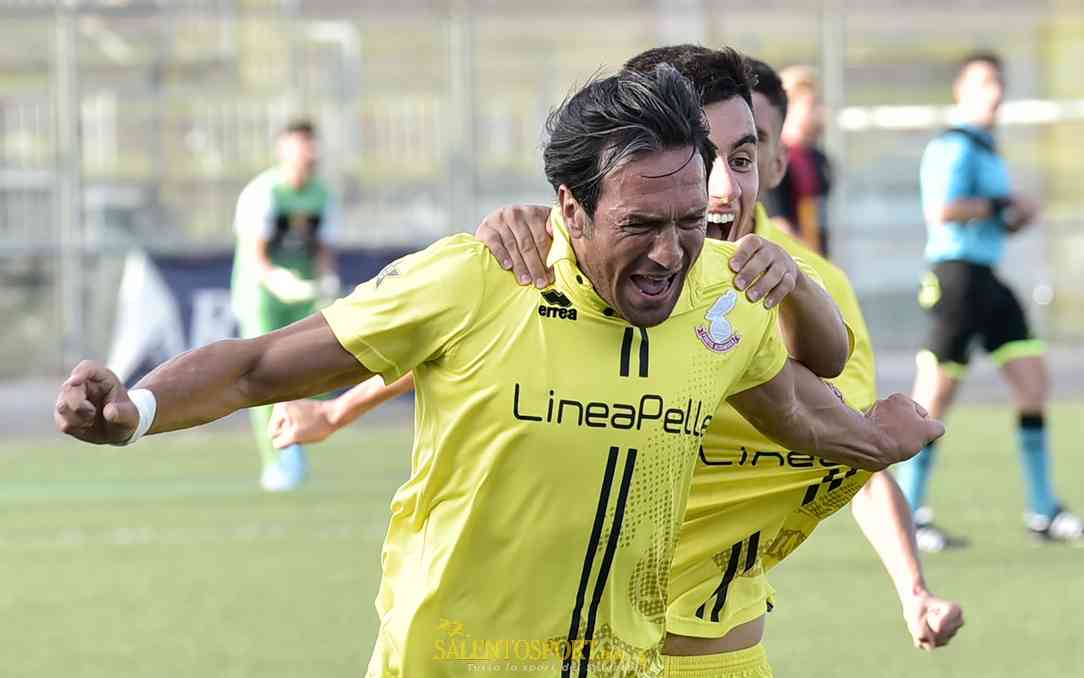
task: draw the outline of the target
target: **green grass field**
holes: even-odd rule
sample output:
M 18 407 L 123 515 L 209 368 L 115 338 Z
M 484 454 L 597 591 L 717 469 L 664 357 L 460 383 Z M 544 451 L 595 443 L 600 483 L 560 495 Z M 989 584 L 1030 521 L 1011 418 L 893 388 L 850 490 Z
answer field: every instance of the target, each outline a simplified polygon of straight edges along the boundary
M 56 438 L 0 443 L 0 635 L 5 649 L 1 676 L 88 678 L 207 676 L 276 678 L 290 676 L 331 678 L 362 675 L 377 624 L 372 602 L 378 582 L 379 557 L 392 491 L 407 476 L 409 435 L 401 429 L 354 428 L 312 451 L 313 480 L 301 493 L 269 497 L 256 489 L 256 455 L 247 434 L 221 431 L 177 434 L 150 439 L 131 449 L 85 447 Z M 767 646 L 778 676 L 827 677 L 1069 678 L 1084 675 L 1084 577 L 1084 549 L 1035 545 L 1021 529 L 1022 494 L 1011 421 L 1005 409 L 969 407 L 953 416 L 934 488 L 941 522 L 972 537 L 972 548 L 927 558 L 927 576 L 934 591 L 963 602 L 968 623 L 952 646 L 929 656 L 912 648 L 888 580 L 849 516 L 839 514 L 774 575 L 780 604 L 770 618 Z M 1063 403 L 1053 413 L 1058 483 L 1065 501 L 1084 510 L 1083 406 Z

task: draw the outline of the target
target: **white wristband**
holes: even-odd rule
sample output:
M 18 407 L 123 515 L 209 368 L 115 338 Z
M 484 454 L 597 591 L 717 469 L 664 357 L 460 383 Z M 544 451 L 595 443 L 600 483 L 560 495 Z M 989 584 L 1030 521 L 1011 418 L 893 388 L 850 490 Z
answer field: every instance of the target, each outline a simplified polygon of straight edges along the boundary
M 139 420 L 136 428 L 131 437 L 124 442 L 115 444 L 119 446 L 132 445 L 145 435 L 153 423 L 156 415 L 157 401 L 153 392 L 148 389 L 135 389 L 128 393 L 129 398 L 135 406 L 139 414 Z

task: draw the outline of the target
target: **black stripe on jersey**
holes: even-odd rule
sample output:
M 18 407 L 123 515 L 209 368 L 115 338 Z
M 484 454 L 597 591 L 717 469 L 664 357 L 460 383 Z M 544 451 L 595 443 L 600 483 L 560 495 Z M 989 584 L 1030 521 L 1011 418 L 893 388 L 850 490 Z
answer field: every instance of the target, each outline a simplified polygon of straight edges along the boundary
M 760 531 L 757 531 L 749 538 L 748 542 L 744 572 L 749 572 L 755 564 L 759 553 L 759 545 Z
M 621 351 L 620 376 L 625 377 L 629 377 L 629 372 L 631 353 L 631 349 L 633 337 L 633 327 L 626 327 L 624 333 Z
M 640 330 L 641 341 L 640 348 L 640 368 L 639 375 L 642 379 L 648 377 L 649 355 L 649 344 L 648 335 L 646 329 L 641 327 Z
M 830 483 L 828 490 L 833 491 L 837 489 L 842 486 L 844 480 L 856 474 L 858 469 L 856 468 L 852 468 L 845 474 L 841 477 L 837 478 Z
M 718 613 L 725 604 L 730 584 L 736 576 L 743 542 L 738 542 L 732 546 L 727 568 L 719 585 L 711 595 L 711 597 L 717 597 L 711 616 L 711 621 L 715 622 L 719 622 Z M 701 619 L 705 619 L 707 601 L 696 610 L 696 616 Z
M 610 449 L 593 526 L 588 545 L 570 625 L 568 639 L 570 654 L 562 663 L 562 678 L 569 678 L 571 669 L 571 655 L 575 650 L 574 642 L 578 636 L 581 615 L 591 570 L 600 539 L 609 501 L 609 497 L 619 454 L 618 447 L 612 445 Z
M 719 585 L 704 604 L 699 607 L 695 613 L 698 618 L 705 619 L 707 602 L 716 596 L 716 601 L 712 608 L 711 617 L 711 622 L 718 622 L 720 613 L 727 601 L 729 587 L 735 578 L 737 574 L 743 544 L 746 548 L 746 555 L 743 573 L 748 572 L 753 568 L 757 561 L 759 553 L 759 541 L 761 532 L 757 531 L 750 536 L 747 541 L 738 542 L 732 546 L 727 568 Z
M 611 528 L 605 552 L 600 568 L 589 609 L 587 625 L 584 636 L 584 653 L 579 672 L 579 678 L 586 678 L 589 669 L 591 645 L 595 627 L 598 609 L 606 584 L 619 539 L 630 486 L 638 450 L 629 448 L 615 509 L 615 514 Z
M 822 485 L 828 485 L 828 492 L 834 491 L 840 487 L 846 479 L 856 474 L 858 469 L 852 468 L 844 475 L 839 475 L 840 471 L 839 467 L 832 467 L 818 483 L 808 486 L 801 505 L 804 506 L 815 500 Z

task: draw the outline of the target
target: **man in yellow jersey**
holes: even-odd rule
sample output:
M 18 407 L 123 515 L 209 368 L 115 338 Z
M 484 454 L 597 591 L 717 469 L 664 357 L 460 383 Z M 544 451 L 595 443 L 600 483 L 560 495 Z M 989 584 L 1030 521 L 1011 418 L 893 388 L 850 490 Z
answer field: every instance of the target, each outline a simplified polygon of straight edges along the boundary
M 818 450 L 838 462 L 875 470 L 907 458 L 944 430 L 903 395 L 880 401 L 864 416 L 846 407 L 813 373 L 787 358 L 776 324 L 777 315 L 735 293 L 728 268 L 734 245 L 705 240 L 706 175 L 714 154 L 697 95 L 685 78 L 665 64 L 645 75 L 628 71 L 587 84 L 552 115 L 544 157 L 547 176 L 558 194 L 550 259 L 557 281 L 544 291 L 518 286 L 475 238 L 454 235 L 399 261 L 320 314 L 259 338 L 218 342 L 175 358 L 151 373 L 131 393 L 100 364 L 82 362 L 60 389 L 55 416 L 59 430 L 89 443 L 130 444 L 143 435 L 199 425 L 244 407 L 307 396 L 380 374 L 389 384 L 412 370 L 419 397 L 411 478 L 397 491 L 382 559 L 384 574 L 377 602 L 381 622 L 369 676 L 466 676 L 486 669 L 549 676 L 661 676 L 668 570 L 700 441 L 723 398 L 788 449 Z M 747 82 L 735 81 L 748 125 L 744 133 L 755 188 L 755 139 Z
M 671 604 L 670 650 L 710 654 L 705 659 L 673 660 L 693 664 L 697 670 L 723 670 L 711 662 L 740 666 L 759 651 L 720 653 L 713 650 L 757 642 L 763 631 L 763 617 L 772 591 L 762 574 L 792 552 L 827 515 L 853 498 L 854 516 L 877 551 L 896 586 L 908 628 L 917 647 L 930 649 L 947 643 L 963 621 L 959 606 L 928 593 L 913 542 L 913 531 L 906 503 L 889 473 L 870 474 L 820 465 L 807 455 L 769 451 L 776 447 L 741 421 L 734 421 L 732 409 L 729 416 L 717 418 L 708 432 L 704 455 L 696 471 L 688 521 L 678 545 L 675 573 L 686 590 Z M 728 233 L 747 250 L 757 246 L 755 233 L 813 264 L 838 303 L 854 336 L 854 351 L 837 383 L 852 404 L 865 408 L 876 399 L 873 349 L 855 293 L 843 272 L 773 226 L 759 206 L 755 218 L 744 220 Z M 377 377 L 332 402 L 302 401 L 278 405 L 272 425 L 277 446 L 318 441 L 379 404 L 411 388 L 409 375 L 385 389 Z M 549 238 L 539 223 L 548 217 L 549 209 L 526 206 L 500 210 L 485 221 L 477 234 L 526 282 L 537 279 L 544 288 L 550 274 L 538 253 L 549 247 Z M 787 164 L 778 142 L 788 102 L 777 74 L 765 63 L 749 59 L 757 80 L 752 96 L 758 143 L 760 190 L 777 184 Z M 713 75 L 720 70 L 716 52 L 699 48 L 678 48 L 648 51 L 630 63 L 641 66 L 665 59 L 677 64 L 701 92 L 710 92 Z M 745 525 L 757 523 L 767 501 L 772 527 L 755 531 L 756 549 L 741 539 L 735 560 L 733 544 L 720 557 L 716 522 L 719 514 Z M 782 464 L 796 466 L 790 479 L 781 471 L 771 479 L 783 489 L 769 488 L 760 501 L 751 501 L 742 481 L 764 484 L 756 475 L 735 474 L 734 464 L 765 468 Z M 733 126 L 733 118 L 714 114 L 720 111 L 710 94 L 705 98 L 714 142 L 724 147 L 725 131 Z M 731 202 L 729 182 L 713 181 L 709 202 L 716 203 L 718 215 L 734 213 L 721 207 Z M 781 323 L 796 328 L 788 336 L 811 332 L 801 316 L 781 316 Z M 785 292 L 787 305 L 816 306 L 799 294 Z M 778 285 L 768 296 L 773 303 L 786 285 Z M 720 586 L 732 562 L 735 568 L 726 587 Z M 750 569 L 742 570 L 742 556 L 747 560 L 755 551 Z M 723 459 L 717 451 L 743 449 Z M 797 347 L 787 343 L 793 356 L 804 347 L 800 340 Z M 751 273 L 756 262 L 751 255 L 745 263 Z M 817 484 L 809 485 L 810 467 Z M 713 598 L 710 608 L 701 598 Z
M 771 675 L 759 643 L 773 592 L 763 574 L 799 546 L 819 522 L 859 494 L 854 514 L 893 578 L 915 646 L 930 649 L 947 643 L 963 623 L 959 605 L 934 597 L 927 591 L 916 552 L 906 501 L 888 473 L 871 474 L 777 448 L 740 418 L 731 408 L 723 407 L 707 432 L 673 566 L 667 645 L 669 674 L 676 676 L 716 676 L 750 671 Z M 855 340 L 855 350 L 837 383 L 853 404 L 866 407 L 876 399 L 872 346 L 855 294 L 843 272 L 772 225 L 758 205 L 756 219 L 737 220 L 728 235 L 756 248 L 757 234 L 814 264 L 839 302 Z M 702 94 L 715 143 L 723 153 L 741 119 L 729 114 L 712 89 L 713 79 L 727 68 L 726 53 L 688 45 L 647 51 L 629 62 L 629 67 L 648 71 L 663 60 L 677 66 Z M 347 417 L 351 419 L 409 386 L 404 379 L 386 390 L 373 383 L 360 386 L 330 407 L 311 402 L 293 403 L 277 412 L 277 445 L 321 440 Z M 479 231 L 497 255 L 516 268 L 522 282 L 549 276 L 536 252 L 549 244 L 541 222 L 546 212 L 522 206 L 497 213 Z M 778 142 L 787 100 L 776 73 L 763 62 L 748 60 L 758 80 L 752 97 L 759 144 L 760 188 L 777 184 L 787 164 Z M 739 188 L 726 171 L 712 172 L 709 220 L 720 225 L 737 211 L 732 205 Z M 780 319 L 799 333 L 810 326 L 793 314 Z M 801 294 L 790 294 L 787 305 L 801 299 Z M 754 287 L 772 278 L 765 273 Z M 736 540 L 725 545 L 731 532 Z

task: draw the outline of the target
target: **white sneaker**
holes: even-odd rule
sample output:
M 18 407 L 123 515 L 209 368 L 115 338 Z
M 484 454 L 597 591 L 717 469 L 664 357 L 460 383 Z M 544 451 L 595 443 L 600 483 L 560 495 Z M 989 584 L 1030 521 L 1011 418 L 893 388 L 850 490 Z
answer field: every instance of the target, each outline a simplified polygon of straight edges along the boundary
M 938 528 L 932 525 L 926 525 L 916 528 L 915 532 L 916 544 L 920 551 L 928 553 L 935 553 L 943 551 L 946 547 L 948 543 L 947 536 Z
M 1058 505 L 1053 518 L 1038 514 L 1029 514 L 1026 519 L 1029 531 L 1039 538 L 1051 541 L 1078 542 L 1084 539 L 1084 519 Z
M 928 553 L 936 553 L 951 548 L 958 548 L 965 547 L 968 543 L 966 539 L 960 537 L 950 536 L 943 530 L 933 523 L 933 512 L 929 507 L 923 506 L 914 512 L 915 531 L 916 545 L 920 551 Z

